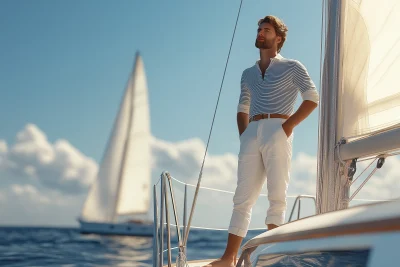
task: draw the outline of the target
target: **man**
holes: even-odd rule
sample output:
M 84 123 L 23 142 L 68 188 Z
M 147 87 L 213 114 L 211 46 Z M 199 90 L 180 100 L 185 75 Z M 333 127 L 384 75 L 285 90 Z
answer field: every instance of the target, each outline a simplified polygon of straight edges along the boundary
M 284 223 L 286 207 L 286 196 L 289 180 L 289 176 L 292 153 L 293 129 L 308 116 L 317 107 L 319 97 L 314 84 L 305 68 L 299 61 L 283 58 L 279 53 L 286 39 L 287 28 L 281 20 L 274 16 L 267 16 L 258 22 L 258 30 L 255 45 L 260 50 L 260 58 L 254 66 L 244 70 L 241 79 L 241 91 L 238 108 L 237 121 L 240 137 L 240 148 L 238 164 L 238 179 L 236 191 L 233 200 L 234 206 L 230 224 L 227 246 L 222 258 L 213 262 L 209 266 L 234 266 L 239 248 L 243 239 L 247 233 L 251 217 L 252 208 L 259 195 L 265 180 L 267 180 L 268 199 L 270 204 L 265 221 L 269 231 Z M 294 105 L 299 91 L 304 101 L 294 114 Z

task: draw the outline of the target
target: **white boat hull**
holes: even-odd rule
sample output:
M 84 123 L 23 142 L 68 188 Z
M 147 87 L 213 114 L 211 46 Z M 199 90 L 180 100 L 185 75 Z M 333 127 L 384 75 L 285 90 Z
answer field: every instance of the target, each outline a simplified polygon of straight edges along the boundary
M 80 232 L 84 234 L 91 234 L 112 235 L 116 235 L 139 236 L 153 236 L 153 230 L 154 228 L 152 223 L 142 223 L 144 224 L 138 223 L 109 223 L 87 222 L 79 220 L 80 226 Z
M 312 216 L 288 223 L 253 238 L 242 247 L 241 263 L 245 266 L 284 266 L 284 262 L 296 263 L 296 266 L 303 266 L 308 262 L 307 266 L 366 266 L 370 267 L 391 266 L 398 266 L 398 249 L 397 245 L 400 241 L 400 200 L 357 206 L 342 210 Z

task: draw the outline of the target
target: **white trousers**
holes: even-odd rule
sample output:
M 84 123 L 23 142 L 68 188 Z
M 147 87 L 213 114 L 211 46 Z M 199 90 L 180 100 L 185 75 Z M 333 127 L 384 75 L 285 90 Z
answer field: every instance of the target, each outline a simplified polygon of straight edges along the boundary
M 282 125 L 285 119 L 273 118 L 251 122 L 240 137 L 240 150 L 238 158 L 238 177 L 237 186 L 233 200 L 234 206 L 229 228 L 229 233 L 239 236 L 245 237 L 247 233 L 251 218 L 252 209 L 259 196 L 266 179 L 267 181 L 267 186 L 269 205 L 266 216 L 265 224 L 274 224 L 279 226 L 284 223 L 286 207 L 286 198 L 288 185 L 290 177 L 290 167 L 292 155 L 292 148 L 293 134 L 288 138 L 282 127 Z

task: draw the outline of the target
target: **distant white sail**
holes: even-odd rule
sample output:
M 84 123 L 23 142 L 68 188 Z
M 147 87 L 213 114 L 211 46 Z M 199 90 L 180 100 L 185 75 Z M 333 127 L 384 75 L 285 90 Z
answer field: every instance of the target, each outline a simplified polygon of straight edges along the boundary
M 133 102 L 133 109 L 131 122 L 132 124 L 128 139 L 127 150 L 124 167 L 121 178 L 121 183 L 118 203 L 117 214 L 126 214 L 145 213 L 148 211 L 150 198 L 150 183 L 151 179 L 150 158 L 150 121 L 147 84 L 143 63 L 140 57 L 136 62 L 134 79 L 130 81 L 130 92 L 134 93 Z
M 111 222 L 119 214 L 145 213 L 148 209 L 150 190 L 149 186 L 150 180 L 150 149 L 149 145 L 150 131 L 150 120 L 147 87 L 147 83 L 143 63 L 141 57 L 137 55 L 134 69 L 128 82 L 116 120 L 106 149 L 99 170 L 97 178 L 91 188 L 81 214 L 82 219 L 89 221 L 106 222 Z

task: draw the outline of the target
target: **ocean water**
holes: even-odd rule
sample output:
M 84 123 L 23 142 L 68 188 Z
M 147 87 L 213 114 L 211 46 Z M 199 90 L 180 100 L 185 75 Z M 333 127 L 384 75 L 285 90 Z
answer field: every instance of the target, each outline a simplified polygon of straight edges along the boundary
M 0 227 L 0 266 L 20 267 L 21 266 L 55 266 L 152 266 L 152 261 L 153 241 L 151 237 L 105 236 L 95 235 L 83 235 L 79 233 L 78 229 L 60 228 L 14 227 Z M 217 258 L 223 253 L 227 236 L 227 232 L 223 231 L 207 231 L 194 229 L 190 231 L 188 246 L 188 259 L 192 260 L 210 258 Z M 263 231 L 257 231 L 248 233 L 245 241 L 262 232 Z M 172 237 L 172 247 L 176 247 L 176 238 Z M 167 255 L 165 252 L 164 263 L 167 264 Z M 174 252 L 172 261 L 176 261 L 176 255 Z M 163 248 L 166 249 L 166 243 Z

